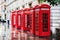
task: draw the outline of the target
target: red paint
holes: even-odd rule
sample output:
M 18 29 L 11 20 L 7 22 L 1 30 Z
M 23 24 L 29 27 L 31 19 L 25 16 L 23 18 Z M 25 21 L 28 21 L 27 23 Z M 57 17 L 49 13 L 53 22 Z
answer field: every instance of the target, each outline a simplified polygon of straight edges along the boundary
M 19 38 L 15 37 L 14 33 L 15 35 L 14 31 L 16 30 L 17 25 L 16 21 L 17 17 L 16 19 L 17 15 L 17 11 L 13 11 L 12 13 L 12 17 L 11 21 L 12 25 L 12 38 L 11 36 L 12 39 L 10 40 L 15 40 L 14 38 L 17 38 L 16 40 L 18 40 L 18 39 Z
M 46 4 L 41 4 L 40 6 L 38 5 L 35 6 L 35 35 L 40 36 L 50 36 L 50 6 Z M 44 22 L 43 20 L 44 18 Z M 45 20 L 46 20 L 46 21 L 45 22 Z
M 23 10 L 22 17 L 22 23 L 23 31 L 28 31 L 32 34 L 36 33 L 35 32 L 35 28 L 34 30 L 35 24 L 35 19 L 34 15 L 35 17 L 34 8 L 27 8 Z
M 40 11 L 40 7 L 41 6 L 37 5 L 35 7 L 35 35 L 40 36 L 39 33 L 40 28 L 39 27 L 39 23 L 40 19 L 39 21 L 40 16 L 39 18 Z
M 20 29 L 21 29 L 21 20 L 22 22 L 21 18 L 21 14 L 22 10 L 18 10 L 17 13 L 16 21 L 17 27 L 15 28 Z
M 29 30 L 27 23 L 27 15 L 31 14 L 30 13 L 29 10 L 31 9 L 26 8 L 28 9 L 24 9 L 22 15 L 22 25 L 23 31 L 25 31 Z
M 35 12 L 34 11 L 35 8 L 32 8 L 32 7 L 30 8 L 30 14 L 29 14 L 31 18 L 28 19 L 28 21 L 30 22 L 30 28 L 29 29 L 30 29 L 30 34 L 34 35 L 35 34 Z M 29 19 L 30 19 L 30 20 Z M 31 22 L 30 21 L 31 21 Z
M 34 34 L 38 36 L 50 36 L 50 6 L 46 4 L 40 4 L 42 5 L 37 5 L 33 8 L 34 7 L 30 8 L 25 8 L 24 10 L 20 10 L 12 12 L 12 27 L 15 27 L 15 25 L 17 29 L 22 29 L 24 31 L 29 31 L 31 33 L 29 34 Z M 14 25 L 14 20 L 15 20 L 15 24 Z M 15 19 L 14 18 L 15 16 Z
M 40 36 L 50 36 L 50 6 L 46 4 L 42 4 L 40 7 L 40 12 L 39 16 L 40 18 L 38 19 L 42 21 L 39 21 L 39 25 L 40 31 L 39 29 L 40 34 L 39 32 Z M 44 20 L 44 21 L 43 22 L 43 20 Z
M 16 19 L 17 11 L 13 11 L 12 13 L 12 17 L 11 21 L 12 27 L 16 27 Z

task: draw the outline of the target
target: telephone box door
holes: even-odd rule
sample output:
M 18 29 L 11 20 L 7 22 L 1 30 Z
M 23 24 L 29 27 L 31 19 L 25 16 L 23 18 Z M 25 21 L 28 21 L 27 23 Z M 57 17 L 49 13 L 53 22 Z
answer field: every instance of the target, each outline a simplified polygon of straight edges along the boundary
M 13 11 L 12 14 L 12 20 L 11 18 L 12 27 L 16 27 L 16 15 L 17 15 L 16 11 Z
M 39 36 L 39 23 L 40 19 L 39 21 L 40 16 L 39 18 L 40 11 L 40 7 L 41 6 L 37 5 L 35 7 L 35 35 L 38 36 Z
M 21 29 L 21 10 L 18 10 L 17 13 L 17 20 L 16 18 L 17 22 L 16 20 L 17 24 L 17 29 Z

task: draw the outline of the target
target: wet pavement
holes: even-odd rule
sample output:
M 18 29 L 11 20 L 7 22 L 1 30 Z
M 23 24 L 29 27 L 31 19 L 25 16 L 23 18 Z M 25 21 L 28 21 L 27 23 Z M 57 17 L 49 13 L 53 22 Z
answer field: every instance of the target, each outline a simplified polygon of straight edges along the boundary
M 21 32 L 19 32 L 20 34 L 17 33 L 18 36 L 14 36 L 16 37 L 13 39 L 18 40 L 57 40 L 55 38 L 47 37 L 41 37 L 30 35 L 30 33 L 24 32 L 19 31 Z M 19 37 L 19 35 L 20 35 L 20 36 Z

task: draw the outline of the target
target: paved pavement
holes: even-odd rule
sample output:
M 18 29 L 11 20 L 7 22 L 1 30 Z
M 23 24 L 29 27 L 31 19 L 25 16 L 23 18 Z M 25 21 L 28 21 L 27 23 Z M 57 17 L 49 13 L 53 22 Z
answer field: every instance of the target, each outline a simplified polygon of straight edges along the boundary
M 35 37 L 29 34 L 29 32 L 27 35 L 27 32 L 22 32 L 20 31 L 17 35 L 18 35 L 18 39 L 19 40 L 56 40 L 53 38 L 51 39 L 51 37 L 41 37 L 35 36 Z M 18 40 L 16 39 L 17 37 L 17 36 L 14 37 L 16 38 L 14 39 Z M 19 37 L 19 35 L 20 35 L 20 36 Z
M 5 26 L 2 26 L 3 27 L 5 28 L 1 29 L 4 31 L 0 32 L 1 33 L 0 38 L 0 40 L 13 40 L 11 39 L 16 40 L 55 40 L 53 37 L 52 39 L 49 37 L 36 37 L 38 36 L 33 37 L 32 34 L 31 36 L 29 32 L 27 35 L 27 32 L 25 32 L 18 30 L 13 31 L 13 33 L 12 32 L 11 24 L 9 30 L 6 23 Z M 13 34 L 13 38 L 12 35 L 12 33 Z M 0 25 L 1 26 L 1 23 Z
M 38 36 L 33 37 L 33 36 L 28 34 L 25 32 L 19 32 L 13 35 L 13 40 L 56 40 L 54 38 L 52 39 L 49 37 L 36 37 Z M 1 36 L 0 34 L 0 40 L 12 40 L 12 32 L 9 38 L 9 34 L 5 36 Z

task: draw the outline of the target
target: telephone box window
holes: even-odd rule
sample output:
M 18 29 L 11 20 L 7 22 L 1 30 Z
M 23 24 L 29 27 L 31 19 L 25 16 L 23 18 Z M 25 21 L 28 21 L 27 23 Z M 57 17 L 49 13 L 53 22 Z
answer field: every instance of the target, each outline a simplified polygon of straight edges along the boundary
M 39 15 L 37 14 L 35 14 L 35 30 L 38 31 L 39 30 L 38 28 L 39 24 L 38 26 L 39 21 L 38 18 L 39 20 Z
M 42 15 L 43 19 L 43 31 L 46 32 L 48 31 L 48 14 L 47 13 L 43 13 L 43 17 Z
M 31 29 L 32 25 L 32 15 L 30 14 L 31 15 L 26 15 L 26 27 L 30 29 Z

